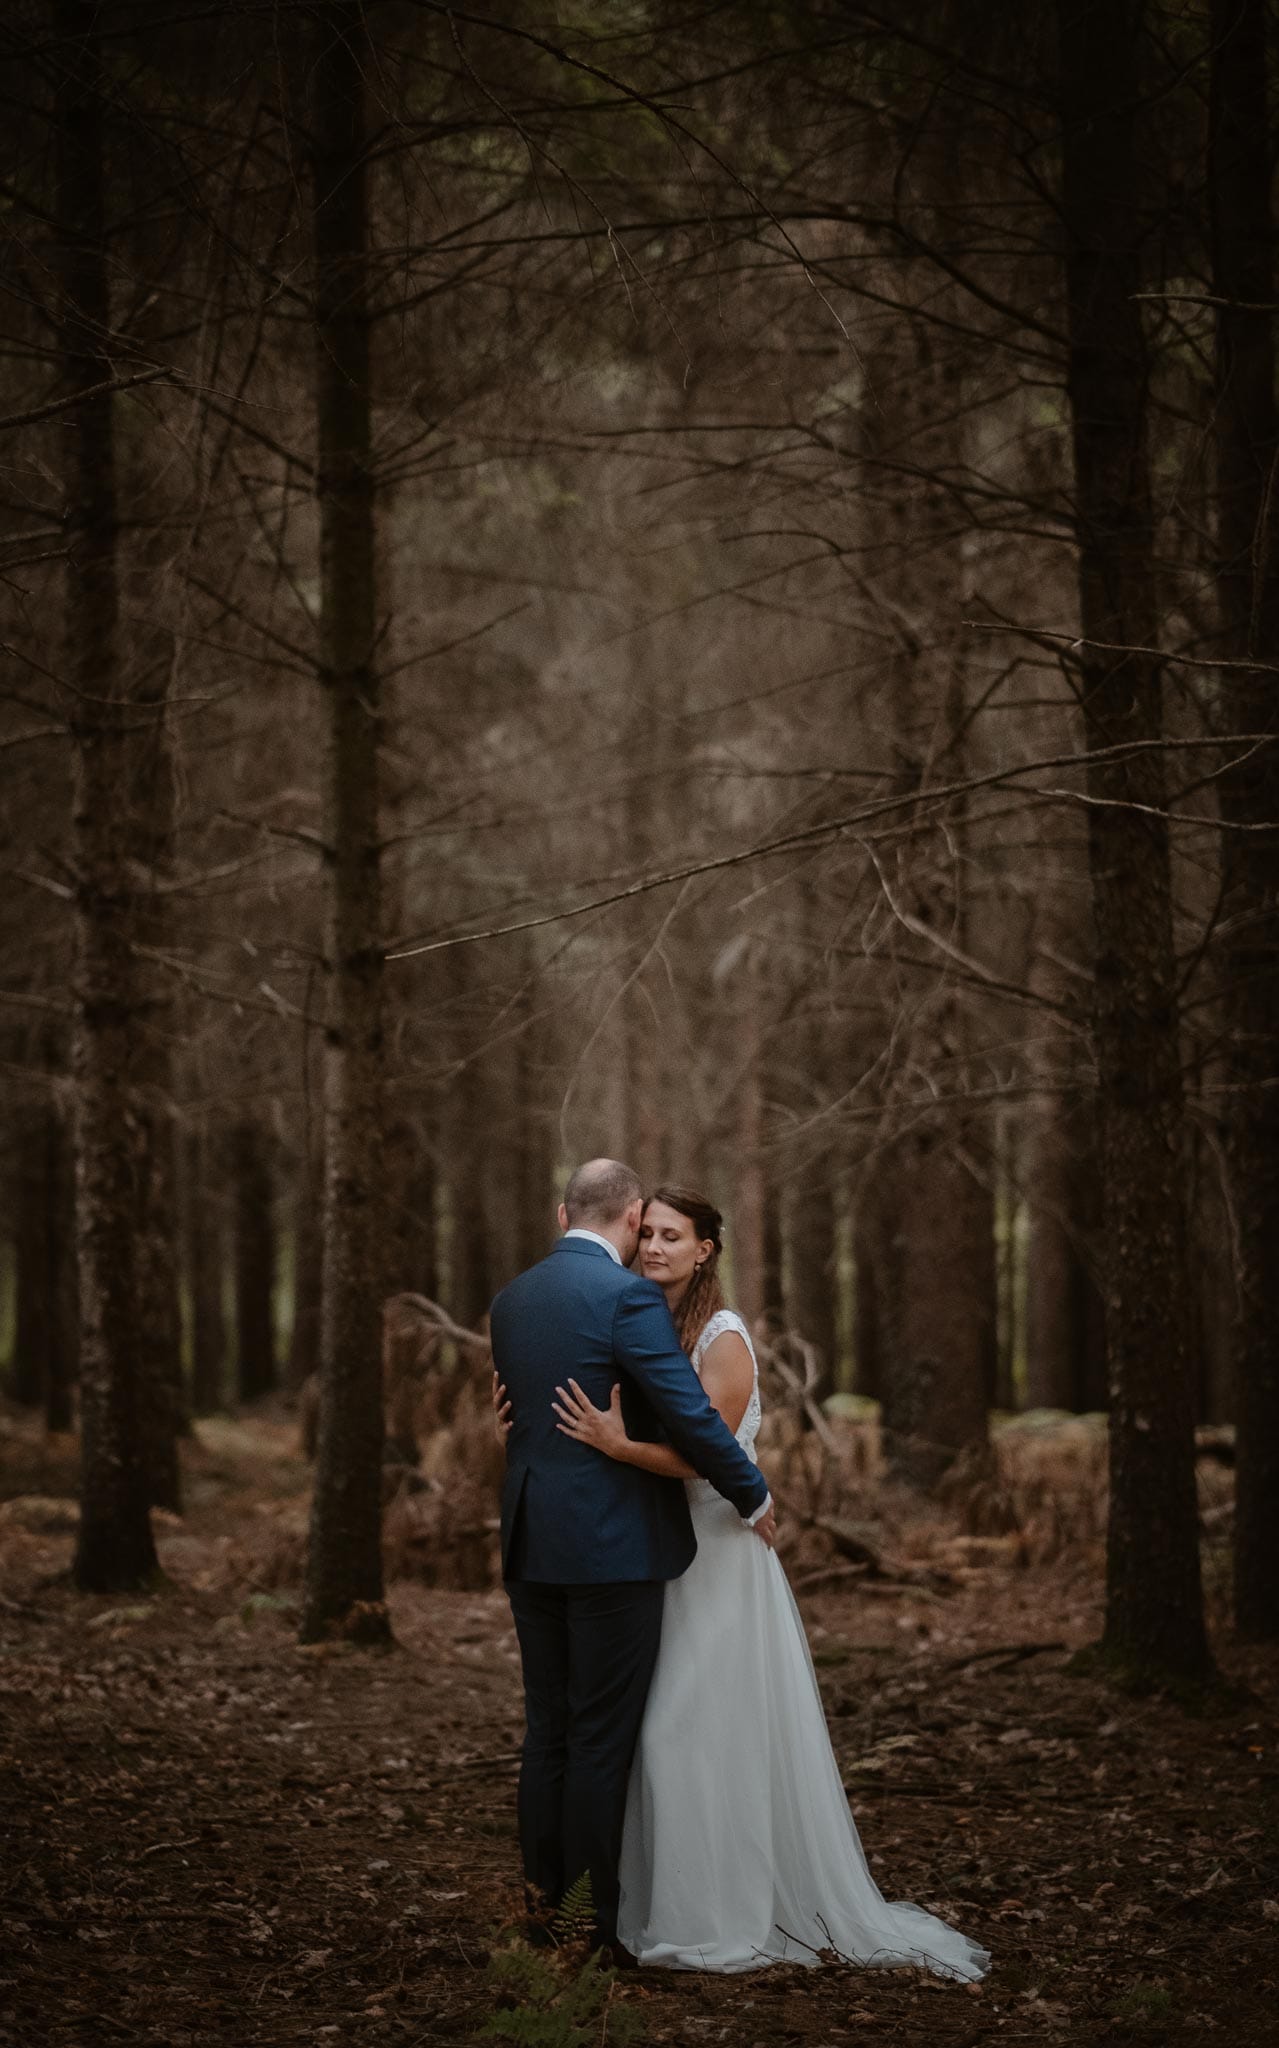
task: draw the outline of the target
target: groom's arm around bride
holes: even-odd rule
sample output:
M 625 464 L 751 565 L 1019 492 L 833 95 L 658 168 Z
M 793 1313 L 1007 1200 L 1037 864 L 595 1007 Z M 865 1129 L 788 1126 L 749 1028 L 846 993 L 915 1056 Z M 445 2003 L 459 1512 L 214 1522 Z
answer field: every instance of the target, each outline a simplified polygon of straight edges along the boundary
M 771 1545 L 774 1527 L 771 1495 L 760 1471 L 740 1448 L 709 1399 L 680 1346 L 668 1305 L 657 1283 L 637 1276 L 634 1290 L 619 1301 L 614 1328 L 614 1346 L 618 1363 L 643 1393 L 675 1449 L 699 1475 L 709 1480 Z M 738 1456 L 726 1461 L 724 1439 L 727 1434 Z M 741 1472 L 741 1461 L 749 1467 L 749 1475 Z

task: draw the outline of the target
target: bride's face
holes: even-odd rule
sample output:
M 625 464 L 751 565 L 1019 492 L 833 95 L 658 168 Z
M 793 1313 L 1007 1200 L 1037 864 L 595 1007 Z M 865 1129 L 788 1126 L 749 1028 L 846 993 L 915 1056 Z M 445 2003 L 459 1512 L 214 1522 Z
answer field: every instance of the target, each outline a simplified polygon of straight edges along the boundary
M 639 1262 L 641 1273 L 667 1289 L 686 1287 L 697 1267 L 703 1263 L 713 1249 L 711 1240 L 698 1240 L 693 1222 L 679 1211 L 655 1199 L 645 1209 L 640 1231 Z

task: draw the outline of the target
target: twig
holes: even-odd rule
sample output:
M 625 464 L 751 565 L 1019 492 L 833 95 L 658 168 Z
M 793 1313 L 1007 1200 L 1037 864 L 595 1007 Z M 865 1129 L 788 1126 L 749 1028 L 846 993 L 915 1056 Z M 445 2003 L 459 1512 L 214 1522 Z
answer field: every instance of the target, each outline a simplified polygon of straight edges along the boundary
M 35 423 L 76 407 L 94 398 L 123 392 L 160 381 L 176 384 L 185 381 L 182 372 L 168 366 L 158 366 L 128 378 L 106 381 L 90 387 L 78 390 L 69 396 L 47 402 L 24 412 L 0 418 L 0 431 L 12 430 Z
M 941 1673 L 951 1672 L 981 1663 L 991 1664 L 1006 1659 L 1010 1664 L 1025 1661 L 1034 1656 L 1065 1651 L 1069 1647 L 1063 1640 L 1039 1643 L 1025 1643 L 988 1648 L 948 1661 L 934 1668 Z
M 791 1582 L 796 1593 L 811 1591 L 818 1587 L 862 1579 L 867 1575 L 868 1567 L 862 1564 L 847 1564 L 816 1568 Z
M 640 877 L 579 902 L 524 917 L 409 945 L 395 944 L 383 956 L 388 962 L 414 958 L 572 920 L 697 876 L 725 871 L 746 863 L 825 844 L 899 811 L 915 811 L 914 826 L 921 830 L 937 810 L 954 799 L 1017 781 L 1026 775 L 1057 767 L 1083 769 L 1103 763 L 1117 765 L 1147 753 L 1247 744 L 1251 751 L 1274 742 L 1273 734 L 1205 735 L 1202 739 L 1134 741 L 1087 751 L 1074 751 L 873 800 L 846 815 L 770 837 L 731 853 L 705 858 Z M 1273 825 L 1196 817 L 1115 799 L 1116 806 L 1140 813 L 1154 809 L 1160 817 L 1214 831 L 1244 834 L 1273 832 Z M 1028 802 L 1036 799 L 1085 804 L 1102 802 L 1077 791 L 1033 788 L 1025 792 Z
M 485 1353 L 492 1352 L 489 1337 L 457 1324 L 439 1304 L 418 1293 L 402 1291 L 389 1298 L 387 1308 L 400 1304 L 411 1307 L 444 1336 L 457 1343 Z

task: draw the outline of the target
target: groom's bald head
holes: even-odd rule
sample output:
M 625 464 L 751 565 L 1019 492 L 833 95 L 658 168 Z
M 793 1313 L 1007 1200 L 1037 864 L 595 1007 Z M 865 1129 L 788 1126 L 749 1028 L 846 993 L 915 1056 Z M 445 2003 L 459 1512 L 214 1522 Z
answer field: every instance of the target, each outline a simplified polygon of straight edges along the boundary
M 596 1158 L 581 1164 L 571 1176 L 564 1191 L 563 1208 L 569 1227 L 601 1228 L 619 1223 L 634 1203 L 643 1199 L 642 1183 L 633 1169 L 618 1161 L 607 1158 Z

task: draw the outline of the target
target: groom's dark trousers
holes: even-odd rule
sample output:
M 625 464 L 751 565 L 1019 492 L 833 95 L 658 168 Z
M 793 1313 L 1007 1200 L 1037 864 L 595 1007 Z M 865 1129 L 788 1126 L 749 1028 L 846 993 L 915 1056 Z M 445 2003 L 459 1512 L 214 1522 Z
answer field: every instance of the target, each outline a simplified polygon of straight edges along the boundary
M 664 1584 L 658 1581 L 560 1587 L 512 1580 L 507 1586 L 521 1649 L 527 1722 L 518 1795 L 519 1834 L 526 1881 L 548 1902 L 558 1902 L 580 1872 L 590 1871 L 597 1939 L 612 1942 L 616 1933 L 619 1864 L 628 1775 L 660 1640 Z
M 628 1774 L 659 1643 L 664 1582 L 687 1569 L 696 1547 L 683 1484 L 607 1458 L 559 1432 L 552 1406 L 556 1388 L 572 1376 L 596 1405 L 607 1408 L 612 1387 L 620 1382 L 628 1436 L 642 1441 L 668 1441 L 747 1517 L 764 1504 L 767 1484 L 712 1407 L 681 1348 L 661 1289 L 617 1264 L 600 1243 L 568 1235 L 551 1255 L 498 1295 L 492 1310 L 493 1360 L 513 1405 L 501 1512 L 503 1568 L 521 1651 L 527 1720 L 517 1804 L 525 1878 L 553 1906 L 583 1873 L 589 1872 L 598 1941 L 616 1940 L 618 1869 Z

